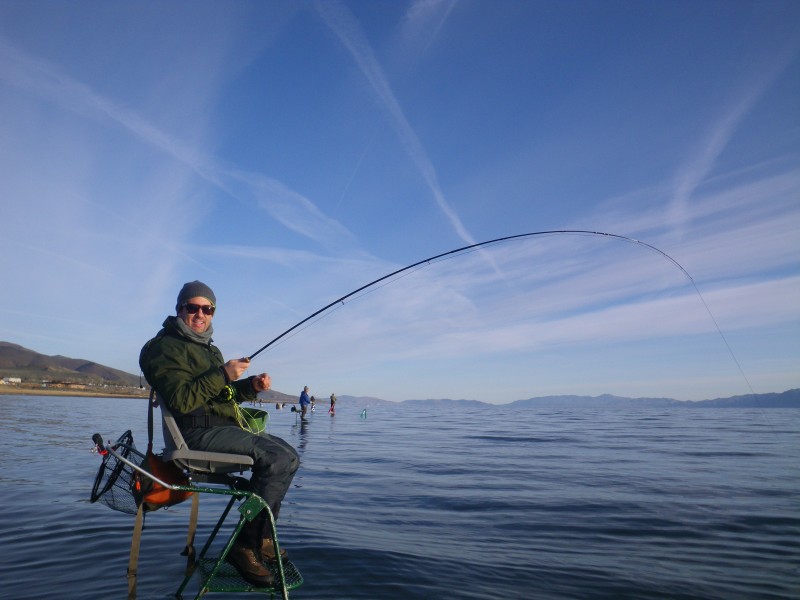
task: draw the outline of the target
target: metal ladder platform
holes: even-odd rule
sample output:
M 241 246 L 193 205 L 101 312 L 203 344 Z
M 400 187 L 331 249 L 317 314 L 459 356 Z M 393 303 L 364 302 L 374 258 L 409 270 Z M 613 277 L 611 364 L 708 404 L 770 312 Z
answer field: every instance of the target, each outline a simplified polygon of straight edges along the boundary
M 288 592 L 302 585 L 303 578 L 296 566 L 289 560 L 280 556 L 280 550 L 275 523 L 271 510 L 262 498 L 251 492 L 233 488 L 214 488 L 192 485 L 187 487 L 173 486 L 177 489 L 190 490 L 198 494 L 216 494 L 230 497 L 226 507 L 197 557 L 189 559 L 189 565 L 184 579 L 174 596 L 179 600 L 183 599 L 183 592 L 194 576 L 198 576 L 201 580 L 199 589 L 193 600 L 198 600 L 207 594 L 217 592 L 240 593 L 251 592 L 267 594 L 272 598 L 278 597 L 288 600 Z M 226 561 L 226 557 L 232 546 L 236 537 L 247 521 L 255 518 L 262 510 L 266 511 L 276 555 L 275 560 L 265 563 L 273 575 L 274 585 L 266 587 L 255 586 L 245 581 L 238 573 L 235 568 Z M 232 531 L 219 557 L 208 557 L 207 553 L 236 501 L 242 501 L 238 509 L 240 515 L 237 526 Z
M 243 580 L 232 566 L 225 562 L 222 562 L 213 577 L 205 583 L 204 593 L 225 592 L 231 593 L 254 592 L 273 595 L 281 593 L 281 589 L 277 586 L 267 587 L 255 587 Z M 283 566 L 287 590 L 292 590 L 301 586 L 303 582 L 302 576 L 293 563 L 284 559 Z M 197 567 L 203 580 L 207 579 L 219 562 L 219 558 L 206 558 L 198 561 Z M 271 570 L 276 582 L 280 581 L 280 574 L 277 564 L 268 562 L 267 566 Z

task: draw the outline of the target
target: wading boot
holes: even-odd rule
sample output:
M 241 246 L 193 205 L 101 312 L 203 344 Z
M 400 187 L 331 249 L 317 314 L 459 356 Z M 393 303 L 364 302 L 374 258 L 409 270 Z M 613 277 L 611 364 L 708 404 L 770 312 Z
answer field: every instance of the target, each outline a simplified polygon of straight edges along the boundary
M 226 558 L 227 562 L 234 566 L 241 577 L 248 583 L 254 586 L 261 587 L 271 587 L 274 583 L 274 579 L 272 574 L 268 568 L 264 565 L 257 550 L 234 544 Z
M 261 548 L 261 553 L 262 557 L 265 562 L 273 562 L 276 560 L 276 556 L 275 549 L 273 541 L 270 537 L 264 537 Z M 287 551 L 281 548 L 280 555 L 282 559 L 286 559 L 287 555 Z

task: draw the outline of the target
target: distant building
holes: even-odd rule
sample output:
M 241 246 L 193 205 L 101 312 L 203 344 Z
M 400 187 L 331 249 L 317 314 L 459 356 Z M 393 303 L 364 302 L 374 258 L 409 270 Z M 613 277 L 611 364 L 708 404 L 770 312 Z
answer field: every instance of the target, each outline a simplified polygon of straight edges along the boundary
M 22 380 L 18 377 L 6 377 L 1 380 L 2 384 L 21 384 Z

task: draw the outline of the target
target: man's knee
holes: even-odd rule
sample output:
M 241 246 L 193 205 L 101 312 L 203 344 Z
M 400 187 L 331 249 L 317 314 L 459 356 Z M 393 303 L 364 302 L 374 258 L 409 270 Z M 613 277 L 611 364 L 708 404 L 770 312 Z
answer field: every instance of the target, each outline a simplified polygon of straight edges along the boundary
M 286 474 L 294 474 L 299 467 L 299 456 L 294 448 L 288 445 L 271 444 L 269 449 L 256 457 L 256 469 L 269 475 Z
M 276 462 L 276 471 L 289 474 L 293 474 L 298 470 L 300 462 L 298 453 L 292 448 L 286 448 Z

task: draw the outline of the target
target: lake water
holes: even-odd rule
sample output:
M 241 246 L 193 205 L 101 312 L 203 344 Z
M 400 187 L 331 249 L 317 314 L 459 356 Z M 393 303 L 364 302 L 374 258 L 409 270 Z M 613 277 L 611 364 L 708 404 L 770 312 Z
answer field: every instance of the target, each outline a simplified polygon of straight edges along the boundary
M 303 461 L 284 505 L 278 535 L 306 581 L 290 598 L 303 599 L 667 598 L 672 599 L 800 598 L 800 409 L 545 410 L 503 407 L 461 409 L 443 414 L 431 408 L 393 406 L 369 408 L 365 419 L 359 409 L 340 402 L 332 419 L 322 407 L 301 427 L 294 412 L 270 410 L 270 432 L 296 445 Z M 100 459 L 90 452 L 93 432 L 114 440 L 129 427 L 140 450 L 146 446 L 146 404 L 144 400 L 0 396 L 0 599 L 125 599 L 127 591 L 126 573 L 133 517 L 87 501 Z M 174 594 L 182 578 L 189 503 L 147 515 L 137 580 L 140 599 L 165 599 Z M 200 526 L 215 522 L 220 507 L 203 497 Z M 213 593 L 209 598 L 235 597 Z

